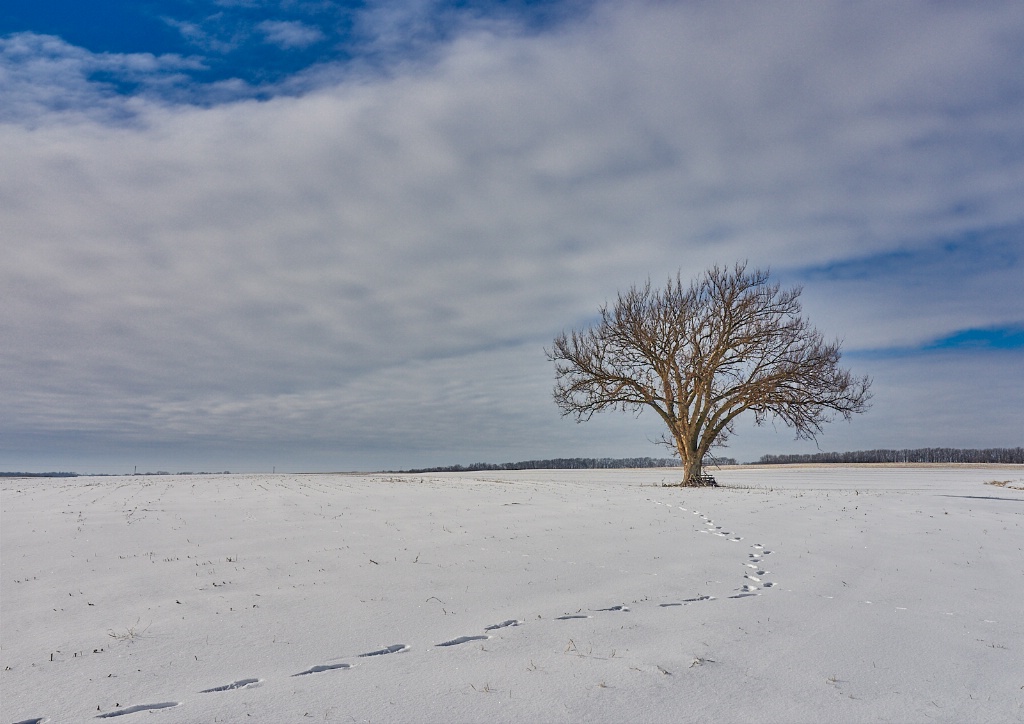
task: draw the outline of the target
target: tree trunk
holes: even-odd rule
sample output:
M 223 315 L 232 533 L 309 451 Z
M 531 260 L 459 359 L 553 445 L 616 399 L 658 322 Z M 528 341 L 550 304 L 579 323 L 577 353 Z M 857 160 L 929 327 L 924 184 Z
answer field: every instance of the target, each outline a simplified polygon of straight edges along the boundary
M 683 478 L 681 482 L 681 486 L 694 486 L 698 485 L 697 478 L 702 475 L 702 456 L 698 453 L 696 444 L 688 444 L 683 440 L 677 440 L 677 447 L 681 460 L 683 468 Z
M 698 479 L 702 472 L 700 461 L 689 461 L 683 463 L 683 479 L 681 483 L 682 486 L 699 486 Z

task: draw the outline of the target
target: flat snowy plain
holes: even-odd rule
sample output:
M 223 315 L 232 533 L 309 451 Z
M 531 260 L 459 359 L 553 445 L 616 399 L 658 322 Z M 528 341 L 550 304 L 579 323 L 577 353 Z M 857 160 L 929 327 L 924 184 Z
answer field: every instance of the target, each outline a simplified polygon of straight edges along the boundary
M 262 475 L 12 479 L 1 481 L 2 721 L 82 722 L 100 718 L 161 722 L 825 721 L 1016 722 L 1024 720 L 1024 468 L 990 467 L 743 467 L 715 471 L 723 489 L 662 488 L 679 470 L 559 471 L 405 475 Z

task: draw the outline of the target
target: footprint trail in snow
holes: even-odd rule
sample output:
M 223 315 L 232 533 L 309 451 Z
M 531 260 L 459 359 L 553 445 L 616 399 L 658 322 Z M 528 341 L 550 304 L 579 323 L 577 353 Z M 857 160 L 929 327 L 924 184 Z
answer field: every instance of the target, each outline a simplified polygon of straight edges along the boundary
M 743 584 L 736 589 L 737 593 L 727 597 L 731 599 L 738 599 L 760 595 L 763 590 L 772 588 L 776 586 L 775 582 L 762 578 L 771 572 L 763 568 L 763 557 L 773 552 L 769 550 L 765 550 L 763 544 L 757 543 L 751 546 L 753 552 L 748 554 L 748 561 L 743 565 L 753 570 L 743 573 Z M 742 541 L 743 537 L 728 530 L 724 530 L 724 526 L 719 525 L 707 515 L 698 510 L 690 510 L 683 506 L 660 502 L 652 499 L 648 499 L 653 503 L 676 509 L 682 512 L 689 512 L 703 522 L 702 526 L 695 529 L 698 534 L 711 534 L 733 543 Z M 714 597 L 703 597 L 698 599 L 690 599 L 681 603 L 661 604 L 663 607 L 680 605 L 701 600 L 707 600 Z
M 738 593 L 727 598 L 737 599 L 760 595 L 761 590 L 773 588 L 775 583 L 764 579 L 770 572 L 764 568 L 764 557 L 773 553 L 761 544 L 754 544 L 744 564 L 743 585 L 737 589 Z M 490 640 L 493 636 L 489 632 L 520 626 L 525 623 L 519 619 L 508 619 L 483 627 L 484 633 L 465 635 L 434 644 L 435 648 L 450 648 L 473 642 Z M 697 510 L 689 511 L 686 507 L 663 504 L 670 508 L 675 508 L 682 512 L 690 512 L 701 520 L 703 524 L 696 533 L 713 535 L 729 542 L 740 542 L 743 538 L 717 524 L 711 518 Z M 158 703 L 136 705 L 97 715 L 96 718 L 113 718 L 146 711 L 153 711 L 181 706 L 181 702 L 168 701 Z M 557 621 L 585 620 L 595 618 L 591 614 L 609 614 L 630 612 L 629 606 L 621 604 L 598 608 L 588 609 L 591 613 L 569 613 L 553 617 Z M 264 683 L 263 678 L 241 678 L 229 684 L 201 690 L 203 694 L 227 692 L 255 688 Z M 341 662 L 318 664 L 290 676 L 296 677 L 352 669 L 355 663 Z M 355 658 L 367 658 L 407 652 L 412 649 L 408 644 L 400 643 L 356 655 Z M 703 594 L 678 601 L 657 604 L 661 608 L 671 608 L 717 600 L 715 596 Z M 42 724 L 46 718 L 25 720 Z

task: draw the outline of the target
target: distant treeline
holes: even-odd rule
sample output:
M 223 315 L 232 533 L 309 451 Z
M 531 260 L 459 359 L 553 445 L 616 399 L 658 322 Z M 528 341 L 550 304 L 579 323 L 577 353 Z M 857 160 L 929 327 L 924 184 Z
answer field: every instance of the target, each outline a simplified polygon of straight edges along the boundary
M 833 463 L 989 463 L 1024 464 L 1024 447 L 1011 448 L 972 449 L 930 448 L 891 450 L 886 449 L 846 452 L 829 452 L 812 454 L 764 455 L 755 464 Z
M 384 472 L 399 473 L 464 472 L 549 469 L 612 469 L 680 467 L 680 461 L 674 458 L 659 458 L 641 457 L 639 458 L 563 458 L 521 461 L 498 464 L 488 463 L 475 463 L 467 465 L 456 465 Z M 705 466 L 718 465 L 733 465 L 737 464 L 734 458 L 716 458 L 705 460 Z
M 30 478 L 57 477 L 77 477 L 79 474 L 72 472 L 47 472 L 39 473 L 17 472 L 0 472 L 0 478 L 17 478 L 26 477 Z
M 673 458 L 655 458 L 643 457 L 640 458 L 561 458 L 542 460 L 532 460 L 499 464 L 485 463 L 478 463 L 395 471 L 386 471 L 401 473 L 457 472 L 497 471 L 547 469 L 603 469 L 638 468 L 679 467 L 679 461 Z

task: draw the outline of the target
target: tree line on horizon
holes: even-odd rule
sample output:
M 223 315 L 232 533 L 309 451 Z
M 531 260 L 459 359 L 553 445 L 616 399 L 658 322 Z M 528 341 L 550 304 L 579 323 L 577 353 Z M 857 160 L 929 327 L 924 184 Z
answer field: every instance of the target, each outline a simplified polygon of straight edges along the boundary
M 1008 448 L 965 449 L 953 448 L 883 449 L 805 454 L 764 455 L 755 462 L 743 463 L 747 465 L 830 463 L 852 464 L 863 463 L 969 463 L 1024 464 L 1024 447 Z M 682 462 L 674 458 L 631 457 L 625 458 L 587 458 L 578 457 L 531 460 L 496 464 L 480 463 L 382 471 L 388 473 L 410 474 L 443 472 L 470 472 L 547 469 L 610 469 L 680 467 Z M 76 472 L 0 472 L 0 478 L 23 478 L 78 477 Z M 733 458 L 721 457 L 705 458 L 704 466 L 734 466 L 740 464 Z M 193 473 L 176 473 L 181 476 Z
M 764 455 L 755 463 L 764 465 L 810 463 L 987 463 L 1024 464 L 1024 447 L 1005 448 L 972 449 L 940 448 L 901 449 L 897 450 L 885 449 L 845 452 L 828 452 L 805 454 Z
M 399 473 L 468 472 L 547 469 L 607 469 L 680 467 L 680 461 L 672 458 L 633 457 L 635 458 L 561 458 L 501 463 L 474 463 L 467 465 L 454 465 L 384 472 Z
M 60 472 L 55 471 L 51 472 L 43 472 L 39 473 L 23 472 L 0 472 L 0 478 L 19 478 L 23 477 L 28 478 L 44 477 L 48 478 L 63 477 L 77 477 L 79 474 L 72 472 Z
M 966 449 L 951 448 L 885 449 L 807 454 L 764 455 L 756 461 L 742 464 L 747 465 L 795 464 L 804 463 L 841 463 L 845 464 L 870 463 L 979 463 L 1024 464 L 1024 447 L 1010 448 Z M 501 463 L 474 463 L 467 465 L 450 465 L 384 472 L 405 474 L 549 469 L 611 469 L 681 467 L 680 460 L 673 458 L 634 457 L 630 458 L 561 458 Z M 704 467 L 739 465 L 734 458 L 717 457 L 704 459 Z

